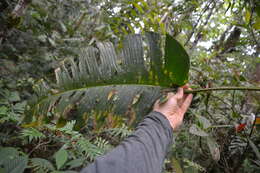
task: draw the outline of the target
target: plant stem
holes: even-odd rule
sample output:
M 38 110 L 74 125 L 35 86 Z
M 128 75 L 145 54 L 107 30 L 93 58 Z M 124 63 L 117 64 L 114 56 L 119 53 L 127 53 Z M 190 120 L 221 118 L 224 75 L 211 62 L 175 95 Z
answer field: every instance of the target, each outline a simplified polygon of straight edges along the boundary
M 205 92 L 216 91 L 231 90 L 239 90 L 254 91 L 260 91 L 260 87 L 218 87 L 214 88 L 208 88 L 189 90 L 185 90 L 186 95 L 187 94 L 192 93 Z
M 227 128 L 234 127 L 234 125 L 214 125 L 210 127 L 208 128 Z

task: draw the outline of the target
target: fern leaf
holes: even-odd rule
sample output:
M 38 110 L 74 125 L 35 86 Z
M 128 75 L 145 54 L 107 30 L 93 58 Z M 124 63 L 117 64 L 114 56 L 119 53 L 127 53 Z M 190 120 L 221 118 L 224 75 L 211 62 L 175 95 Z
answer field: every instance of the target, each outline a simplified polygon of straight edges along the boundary
M 77 145 L 82 153 L 86 156 L 91 160 L 94 160 L 96 157 L 101 155 L 105 153 L 104 152 L 103 149 L 100 148 L 93 144 L 89 141 L 87 139 L 81 138 L 77 143 Z
M 75 159 L 70 161 L 65 165 L 69 166 L 69 169 L 71 169 L 79 167 L 83 165 L 85 161 L 85 158 L 77 158 L 79 159 Z
M 36 129 L 34 128 L 29 128 L 27 129 L 23 129 L 22 133 L 21 131 L 22 137 L 27 138 L 28 138 L 29 142 L 29 143 L 33 141 L 34 140 L 38 140 L 42 138 L 45 138 L 45 135 Z
M 114 136 L 120 136 L 121 140 L 122 139 L 132 134 L 132 130 L 131 130 L 124 124 L 120 127 L 118 127 L 106 130 L 109 132 Z
M 39 158 L 32 158 L 31 160 L 30 158 L 31 166 L 32 167 L 34 171 L 41 172 L 46 172 L 55 170 L 54 166 L 49 161 L 45 159 Z
M 100 137 L 99 137 L 95 139 L 94 144 L 99 148 L 103 151 L 101 152 L 106 152 L 110 150 L 112 147 L 109 143 L 109 142 L 104 139 L 103 139 Z

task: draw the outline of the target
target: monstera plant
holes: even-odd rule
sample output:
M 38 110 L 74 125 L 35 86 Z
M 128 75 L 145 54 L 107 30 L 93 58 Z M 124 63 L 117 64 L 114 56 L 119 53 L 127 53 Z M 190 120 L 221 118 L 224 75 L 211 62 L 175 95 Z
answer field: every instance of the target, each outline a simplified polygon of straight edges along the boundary
M 185 84 L 188 80 L 188 75 L 190 63 L 188 55 L 182 46 L 174 39 L 169 35 L 163 37 L 156 33 L 149 32 L 143 35 L 137 34 L 133 35 L 129 35 L 121 42 L 117 45 L 114 45 L 110 42 L 98 42 L 93 46 L 82 48 L 78 51 L 79 56 L 75 58 L 69 58 L 62 61 L 60 67 L 55 70 L 56 80 L 56 86 L 50 87 L 42 80 L 39 85 L 35 86 L 37 91 L 37 97 L 30 102 L 26 113 L 25 122 L 25 126 L 35 126 L 51 120 L 56 120 L 58 126 L 60 127 L 66 124 L 67 120 L 76 119 L 76 128 L 78 129 L 84 125 L 88 116 L 93 113 L 102 112 L 104 116 L 111 112 L 115 115 L 126 115 L 135 116 L 131 119 L 139 119 L 148 112 L 153 102 L 160 96 L 164 89 Z

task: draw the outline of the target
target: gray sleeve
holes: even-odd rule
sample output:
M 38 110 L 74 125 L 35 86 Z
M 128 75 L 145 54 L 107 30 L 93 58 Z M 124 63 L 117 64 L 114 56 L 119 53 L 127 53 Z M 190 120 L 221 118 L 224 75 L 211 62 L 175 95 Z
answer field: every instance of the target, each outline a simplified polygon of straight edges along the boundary
M 156 112 L 152 112 L 145 117 L 145 118 L 138 126 L 135 132 L 110 152 L 103 156 L 98 157 L 94 162 L 87 167 L 82 170 L 81 173 L 158 173 L 162 172 L 163 161 L 164 161 L 168 148 L 172 141 L 173 136 L 173 132 L 169 122 L 161 113 Z

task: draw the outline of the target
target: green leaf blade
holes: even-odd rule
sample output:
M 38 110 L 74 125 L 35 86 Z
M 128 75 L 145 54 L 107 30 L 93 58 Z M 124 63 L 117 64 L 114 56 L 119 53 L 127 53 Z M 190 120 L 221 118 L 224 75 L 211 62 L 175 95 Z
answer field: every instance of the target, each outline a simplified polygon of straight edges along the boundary
M 190 133 L 198 136 L 204 137 L 208 136 L 208 133 L 207 133 L 197 126 L 198 125 L 193 124 L 190 128 L 189 131 Z
M 214 161 L 216 161 L 216 162 L 220 160 L 220 152 L 219 147 L 217 143 L 214 138 L 211 137 L 207 137 L 207 144 L 209 148 L 211 154 Z
M 166 36 L 165 55 L 165 69 L 167 73 L 169 73 L 172 80 L 173 84 L 180 86 L 184 85 L 188 80 L 188 76 L 190 65 L 190 61 L 189 56 L 185 50 L 180 43 L 173 38 L 173 37 L 168 34 Z
M 85 121 L 82 117 L 78 117 L 90 112 L 110 111 L 112 113 L 118 115 L 127 115 L 130 104 L 133 114 L 137 115 L 135 122 L 141 119 L 148 111 L 156 99 L 158 99 L 163 88 L 175 85 L 182 85 L 186 83 L 188 79 L 189 63 L 189 56 L 181 45 L 168 34 L 166 40 L 166 56 L 163 56 L 162 50 L 163 36 L 157 33 L 149 32 L 143 35 L 139 34 L 133 34 L 126 36 L 122 43 L 122 47 L 117 51 L 117 45 L 110 42 L 97 42 L 95 46 L 90 46 L 80 49 L 78 58 L 68 58 L 61 62 L 60 67 L 56 68 L 55 73 L 57 83 L 57 87 L 52 89 L 44 82 L 39 83 L 38 89 L 40 94 L 37 93 L 39 98 L 31 103 L 26 112 L 24 122 L 29 124 L 25 124 L 24 127 L 28 127 L 37 126 L 55 119 L 58 128 L 64 126 L 67 120 L 76 119 L 76 130 L 84 126 Z M 107 96 L 113 90 L 118 91 L 114 98 L 110 100 Z M 55 115 L 46 118 L 48 113 Z M 33 119 L 34 123 L 30 123 Z
M 64 149 L 60 149 L 55 155 L 55 159 L 58 171 L 64 164 L 65 164 L 68 158 L 68 154 L 66 150 Z
M 17 156 L 13 159 L 10 159 L 5 161 L 4 166 L 6 172 L 11 173 L 23 173 L 27 166 L 28 160 L 28 158 L 23 156 Z
M 46 160 L 47 159 L 37 158 L 32 158 L 31 160 L 32 166 L 34 169 L 39 170 L 44 170 L 45 172 L 50 171 L 56 170 L 55 169 L 50 161 Z

